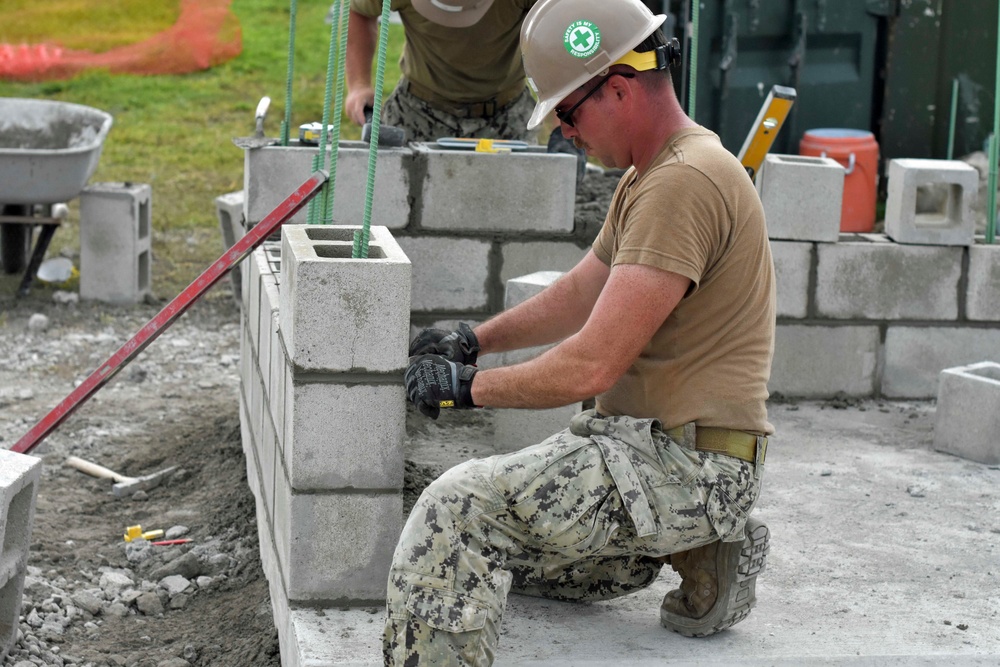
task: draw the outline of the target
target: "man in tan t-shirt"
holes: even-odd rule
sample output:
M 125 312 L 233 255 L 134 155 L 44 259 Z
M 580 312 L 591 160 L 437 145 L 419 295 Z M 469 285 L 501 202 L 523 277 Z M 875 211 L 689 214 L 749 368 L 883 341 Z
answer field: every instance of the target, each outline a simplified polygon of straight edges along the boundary
M 666 595 L 660 609 L 661 625 L 687 636 L 700 637 L 724 630 L 746 617 L 755 603 L 755 584 L 769 549 L 768 526 L 750 515 L 759 495 L 768 435 L 772 432 L 765 409 L 775 327 L 775 282 L 762 207 L 748 174 L 715 135 L 687 118 L 676 99 L 667 66 L 676 56 L 658 29 L 665 17 L 652 15 L 639 0 L 539 0 L 524 23 L 521 45 L 527 77 L 539 97 L 529 127 L 554 110 L 564 133 L 609 167 L 626 168 L 594 247 L 579 264 L 541 294 L 473 329 L 463 324 L 455 331 L 425 330 L 413 340 L 405 381 L 409 398 L 420 412 L 435 419 L 443 408 L 550 408 L 596 396 L 596 409 L 578 414 L 565 429 L 532 448 L 457 465 L 425 489 L 404 527 L 390 570 L 384 650 L 387 664 L 492 664 L 507 591 L 566 600 L 608 599 L 648 586 L 667 562 L 681 576 L 680 586 Z M 557 343 L 537 358 L 514 366 L 477 370 L 477 355 L 549 344 Z
M 535 0 L 392 0 L 391 9 L 398 12 L 405 30 L 405 42 L 400 63 L 402 78 L 383 106 L 382 123 L 404 128 L 411 141 L 434 141 L 443 137 L 465 137 L 507 139 L 533 139 L 535 134 L 526 130 L 526 121 L 535 103 L 526 86 L 518 44 L 521 23 Z M 345 113 L 358 125 L 366 122 L 365 111 L 374 105 L 371 71 L 377 40 L 377 18 L 382 13 L 382 0 L 351 0 L 345 70 L 349 91 L 345 101 Z

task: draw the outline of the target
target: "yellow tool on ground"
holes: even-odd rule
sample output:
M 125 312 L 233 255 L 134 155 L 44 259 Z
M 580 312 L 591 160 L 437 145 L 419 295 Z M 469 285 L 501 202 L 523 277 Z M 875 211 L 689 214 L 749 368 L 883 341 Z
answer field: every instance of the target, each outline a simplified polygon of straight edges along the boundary
M 123 537 L 125 542 L 132 542 L 133 540 L 141 538 L 147 540 L 153 540 L 162 537 L 165 532 L 161 529 L 154 530 L 143 532 L 141 525 L 128 526 Z
M 753 181 L 784 122 L 788 115 L 796 97 L 796 89 L 778 85 L 773 85 L 738 155 L 738 159 L 746 169 Z

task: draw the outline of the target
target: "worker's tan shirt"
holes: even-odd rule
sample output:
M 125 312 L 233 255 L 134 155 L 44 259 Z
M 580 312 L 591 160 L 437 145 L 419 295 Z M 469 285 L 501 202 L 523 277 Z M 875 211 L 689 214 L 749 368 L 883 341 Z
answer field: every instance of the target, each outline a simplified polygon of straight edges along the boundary
M 625 173 L 614 195 L 606 221 L 592 249 L 606 265 L 643 264 L 679 274 L 692 280 L 690 289 L 623 377 L 608 391 L 596 398 L 600 414 L 658 418 L 665 429 L 689 423 L 764 433 L 774 432 L 767 420 L 765 403 L 774 343 L 775 319 L 775 280 L 763 210 L 753 184 L 738 160 L 723 147 L 717 135 L 703 128 L 689 128 L 674 134 L 644 176 L 638 179 L 634 168 Z
M 402 75 L 413 83 L 431 91 L 442 100 L 454 103 L 473 103 L 493 99 L 499 92 L 514 91 L 524 86 L 525 77 L 519 49 L 519 34 L 522 21 L 536 0 L 496 0 L 480 21 L 468 28 L 448 28 L 429 21 L 413 8 L 409 0 L 391 0 L 391 10 L 398 11 L 404 27 L 406 39 L 400 61 Z M 351 0 L 351 8 L 360 14 L 371 17 L 381 16 L 382 0 Z

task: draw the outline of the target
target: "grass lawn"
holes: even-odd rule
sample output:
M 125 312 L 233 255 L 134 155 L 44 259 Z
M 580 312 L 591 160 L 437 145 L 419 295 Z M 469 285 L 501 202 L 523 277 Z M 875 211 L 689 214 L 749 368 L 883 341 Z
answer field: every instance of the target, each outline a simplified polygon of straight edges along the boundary
M 0 96 L 68 101 L 95 107 L 112 114 L 114 122 L 92 182 L 130 181 L 152 185 L 153 247 L 153 288 L 158 297 L 173 298 L 222 253 L 222 245 L 213 201 L 216 196 L 243 188 L 243 152 L 231 143 L 233 137 L 252 134 L 254 109 L 264 94 L 273 98 L 264 129 L 269 136 L 278 136 L 285 111 L 290 3 L 280 0 L 233 0 L 231 7 L 242 28 L 243 51 L 238 57 L 211 70 L 178 76 L 138 76 L 88 72 L 70 80 L 28 84 L 0 82 Z M 179 1 L 152 3 L 140 0 L 54 0 L 5 0 L 0 7 L 0 42 L 57 42 L 69 48 L 99 51 L 121 45 L 124 34 L 132 34 L 137 42 L 171 25 L 178 13 Z M 321 120 L 331 28 L 324 21 L 329 2 L 298 2 L 297 11 L 291 126 L 296 137 L 299 124 Z M 75 199 L 71 204 L 71 219 L 55 235 L 49 255 L 78 248 L 78 213 Z M 395 85 L 403 37 L 401 25 L 391 25 L 385 94 Z M 17 288 L 14 277 L 3 276 L 0 293 L 7 296 Z M 343 137 L 359 138 L 360 128 L 345 121 Z

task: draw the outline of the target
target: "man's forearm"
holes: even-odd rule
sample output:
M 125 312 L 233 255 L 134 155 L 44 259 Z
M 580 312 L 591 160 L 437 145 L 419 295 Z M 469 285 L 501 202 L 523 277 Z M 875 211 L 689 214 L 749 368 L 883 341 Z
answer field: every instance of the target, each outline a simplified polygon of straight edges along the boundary
M 363 15 L 351 10 L 349 16 L 349 30 L 350 38 L 347 44 L 345 63 L 346 82 L 349 88 L 371 87 L 371 69 L 377 41 L 377 19 Z
M 575 268 L 537 295 L 519 305 L 501 313 L 475 328 L 475 333 L 484 354 L 532 347 L 558 342 L 578 332 L 586 322 L 608 275 L 608 269 L 591 252 Z

